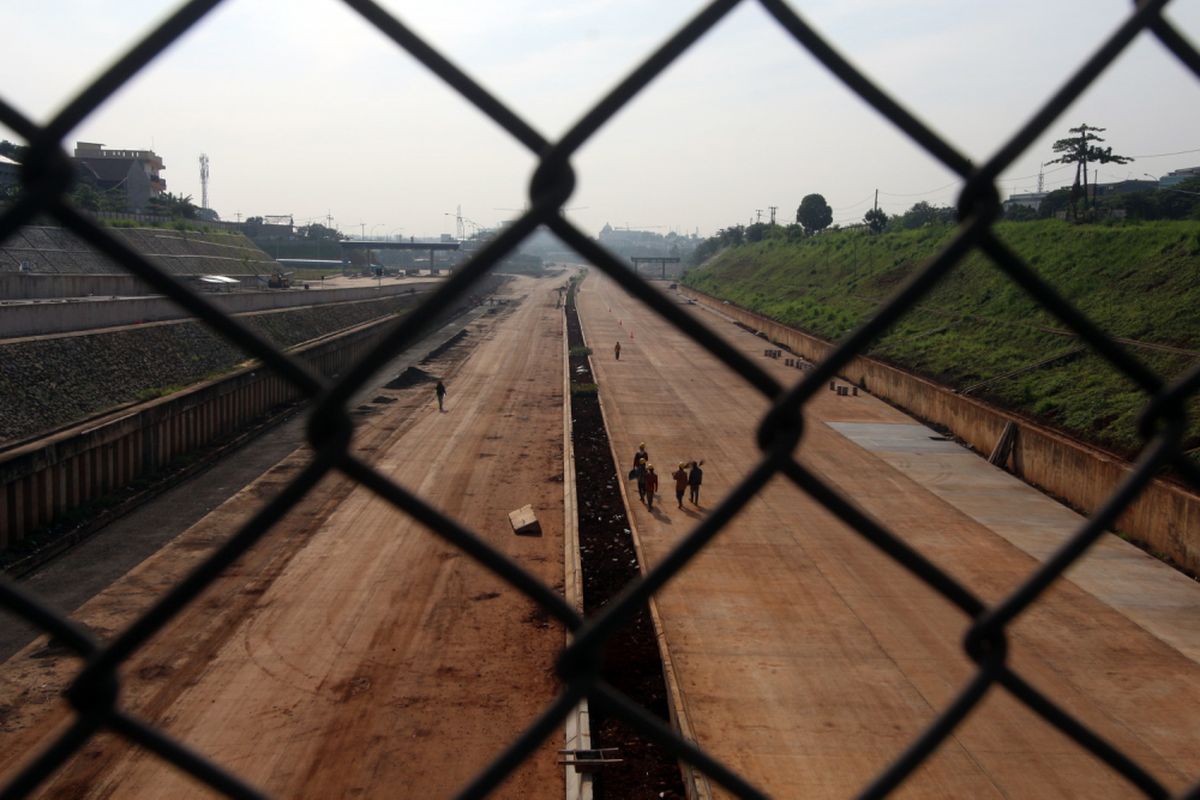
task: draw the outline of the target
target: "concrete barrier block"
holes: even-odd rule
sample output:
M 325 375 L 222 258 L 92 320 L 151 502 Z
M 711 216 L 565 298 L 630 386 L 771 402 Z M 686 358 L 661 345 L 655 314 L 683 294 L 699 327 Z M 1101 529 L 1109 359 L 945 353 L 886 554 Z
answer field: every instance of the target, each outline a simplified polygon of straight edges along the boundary
M 526 505 L 509 513 L 509 519 L 515 534 L 525 536 L 542 536 L 542 530 L 531 505 Z

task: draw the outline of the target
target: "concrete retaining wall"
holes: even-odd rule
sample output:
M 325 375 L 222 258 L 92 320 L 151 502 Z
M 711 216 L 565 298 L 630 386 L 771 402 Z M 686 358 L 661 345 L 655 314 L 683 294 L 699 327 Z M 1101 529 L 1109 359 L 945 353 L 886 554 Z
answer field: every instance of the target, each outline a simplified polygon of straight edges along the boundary
M 1097 509 L 1132 470 L 1128 462 L 972 398 L 961 396 L 942 386 L 865 356 L 853 359 L 843 371 L 843 377 L 921 419 L 944 426 L 980 453 L 990 454 L 1008 422 L 1017 425 L 1017 445 L 1007 465 L 1015 475 L 1087 514 Z M 1200 572 L 1200 497 L 1165 481 L 1153 481 L 1118 520 L 1118 529 L 1194 573 Z M 834 349 L 831 343 L 701 292 L 680 285 L 679 293 L 714 308 L 812 361 L 821 361 Z
M 124 487 L 143 474 L 151 473 L 181 455 L 242 428 L 271 409 L 296 398 L 294 390 L 275 375 L 260 368 L 250 368 L 143 405 L 115 419 L 99 422 L 87 429 L 72 429 L 4 454 L 0 472 L 0 549 L 22 540 L 27 533 L 50 524 L 69 510 Z M 320 344 L 303 352 L 302 359 L 327 376 L 345 370 L 377 337 L 382 329 L 378 322 L 340 338 Z
M 291 386 L 270 371 L 253 366 L 170 395 L 48 436 L 0 455 L 0 549 L 14 545 L 32 532 L 56 521 L 75 508 L 127 486 L 141 476 L 153 473 L 173 459 L 228 435 L 298 396 Z M 334 376 L 343 374 L 387 332 L 389 319 L 384 319 L 299 349 L 295 354 L 319 374 Z M 491 294 L 504 278 L 491 276 L 476 290 L 479 295 Z
M 136 296 L 154 294 L 154 290 L 139 279 L 129 274 L 100 274 L 74 275 L 0 272 L 0 299 L 15 300 L 67 298 L 79 298 L 91 295 L 104 296 Z
M 27 304 L 0 306 L 0 339 L 106 328 L 140 323 L 179 319 L 187 315 L 168 298 L 157 296 L 56 300 Z M 299 289 L 228 294 L 210 294 L 205 296 L 217 307 L 232 314 L 372 299 L 427 291 L 434 282 L 424 283 L 386 284 L 334 289 L 308 290 Z

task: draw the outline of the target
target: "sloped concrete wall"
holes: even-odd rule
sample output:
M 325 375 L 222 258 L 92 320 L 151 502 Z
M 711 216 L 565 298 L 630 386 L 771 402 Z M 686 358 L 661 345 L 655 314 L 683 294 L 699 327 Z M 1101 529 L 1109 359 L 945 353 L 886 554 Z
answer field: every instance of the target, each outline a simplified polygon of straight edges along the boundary
M 277 265 L 273 259 L 241 233 L 181 231 L 169 228 L 107 228 L 107 232 L 167 272 L 180 275 L 215 274 L 242 275 L 270 274 Z M 115 274 L 127 271 L 99 253 L 68 230 L 60 227 L 31 225 L 22 228 L 0 243 L 0 273 L 25 271 L 40 274 Z
M 273 373 L 258 366 L 247 366 L 223 377 L 203 382 L 165 397 L 128 407 L 21 444 L 0 455 L 0 549 L 8 547 L 80 506 L 130 484 L 141 476 L 153 473 L 173 459 L 224 437 L 298 397 L 296 390 Z M 317 372 L 330 377 L 344 374 L 387 334 L 392 317 L 365 324 L 301 348 L 294 354 Z M 493 275 L 483 278 L 472 294 L 477 299 L 493 293 L 506 279 Z M 156 355 L 145 341 L 136 344 L 150 359 Z
M 158 295 L 142 297 L 94 298 L 79 298 L 0 306 L 0 339 L 98 329 L 183 318 L 187 314 L 171 300 Z M 311 290 L 296 289 L 228 294 L 206 294 L 205 298 L 218 308 L 230 314 L 257 312 L 267 310 L 359 301 L 413 294 L 428 290 L 433 284 L 387 284 L 333 289 Z

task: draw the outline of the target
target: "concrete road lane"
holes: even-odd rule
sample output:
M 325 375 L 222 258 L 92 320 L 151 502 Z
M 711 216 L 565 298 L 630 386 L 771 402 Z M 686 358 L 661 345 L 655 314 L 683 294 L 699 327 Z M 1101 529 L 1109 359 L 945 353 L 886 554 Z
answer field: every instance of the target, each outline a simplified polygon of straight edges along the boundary
M 332 476 L 162 634 L 137 653 L 124 671 L 123 705 L 275 797 L 447 797 L 463 787 L 535 719 L 559 691 L 552 664 L 562 645 L 562 632 L 532 602 L 369 491 Z M 562 588 L 562 315 L 555 307 L 560 279 L 518 278 L 505 291 L 516 302 L 470 326 L 471 354 L 464 360 L 452 352 L 424 368 L 447 381 L 447 411 L 438 413 L 431 382 L 383 393 L 387 400 L 358 407 L 356 448 L 389 476 L 469 527 L 549 585 Z M 117 631 L 295 474 L 310 456 L 300 450 L 75 614 L 105 635 Z M 4 664 L 0 678 L 0 784 L 57 730 L 67 716 L 56 695 L 79 666 L 42 640 Z M 97 737 L 46 785 L 45 795 L 58 797 L 209 797 L 208 791 L 157 758 L 106 735 Z M 554 752 L 562 743 L 550 740 L 508 780 L 497 797 L 562 797 L 564 780 Z M 539 512 L 542 537 L 514 537 L 506 514 L 528 502 Z
M 868 543 L 788 481 L 776 477 L 656 599 L 682 694 L 682 705 L 700 745 L 777 798 L 848 797 L 862 790 L 950 705 L 975 672 L 961 645 L 969 620 L 962 612 Z M 1200 777 L 1200 586 L 1114 537 L 1109 537 L 1008 629 L 1009 664 L 1035 687 L 1136 760 L 1174 792 Z M 1080 521 L 1079 517 L 871 396 L 841 397 L 822 389 L 805 408 L 806 429 L 796 455 L 806 466 L 990 604 L 1007 596 Z M 653 512 L 634 502 L 634 523 L 649 565 L 659 562 L 756 463 L 755 431 L 768 405 L 750 386 L 594 270 L 580 293 L 579 306 L 616 452 L 626 462 L 643 440 L 664 484 Z M 897 793 L 907 797 L 1141 797 L 1127 782 L 1001 689 L 994 689 Z M 686 307 L 784 382 L 797 381 L 801 373 L 763 355 L 767 343 L 698 306 Z M 677 509 L 669 475 L 680 461 L 703 458 L 705 475 L 700 505 Z

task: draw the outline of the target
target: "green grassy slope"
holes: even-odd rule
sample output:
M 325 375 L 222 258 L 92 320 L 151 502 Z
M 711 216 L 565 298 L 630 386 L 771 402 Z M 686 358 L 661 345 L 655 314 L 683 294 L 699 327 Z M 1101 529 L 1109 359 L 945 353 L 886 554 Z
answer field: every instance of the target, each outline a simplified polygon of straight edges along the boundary
M 868 354 L 961 390 L 989 380 L 971 393 L 1130 457 L 1143 445 L 1135 430 L 1137 418 L 1147 395 L 1091 350 L 1012 377 L 998 377 L 1082 346 L 1078 338 L 1068 335 L 1065 324 L 1044 310 L 981 252 L 975 250 L 871 348 Z M 1200 353 L 1200 222 L 1161 222 L 1119 226 L 1076 226 L 1057 221 L 998 224 L 996 235 L 1045 281 L 1112 336 L 1149 344 L 1166 345 Z M 774 239 L 727 249 L 685 276 L 683 283 L 834 341 L 858 326 L 953 238 L 955 228 L 943 226 L 873 236 L 862 230 L 828 232 L 797 243 Z M 1127 345 L 1127 351 L 1166 382 L 1200 362 L 1200 356 Z M 1192 421 L 1188 448 L 1200 446 L 1200 425 Z M 1192 401 L 1189 410 L 1194 421 L 1200 402 Z

